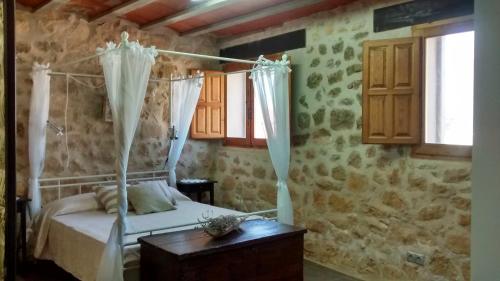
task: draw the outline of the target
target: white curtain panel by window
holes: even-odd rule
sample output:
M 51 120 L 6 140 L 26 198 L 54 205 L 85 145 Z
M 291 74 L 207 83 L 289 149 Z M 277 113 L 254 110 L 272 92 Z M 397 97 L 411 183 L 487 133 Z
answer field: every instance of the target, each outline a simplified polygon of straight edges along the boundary
M 169 186 L 176 187 L 176 165 L 179 159 L 188 134 L 193 115 L 195 111 L 203 83 L 204 79 L 200 73 L 191 79 L 186 79 L 174 81 L 171 82 L 172 95 L 173 95 L 171 108 L 172 112 L 172 126 L 175 126 L 175 130 L 177 133 L 177 139 L 172 140 L 168 156 L 167 166 L 169 173 Z
M 261 106 L 267 137 L 267 144 L 273 166 L 277 175 L 278 181 L 277 185 L 278 191 L 277 197 L 278 221 L 282 223 L 293 224 L 293 211 L 291 199 L 288 188 L 287 182 L 290 158 L 290 132 L 289 109 L 289 74 L 288 61 L 286 55 L 281 60 L 274 62 L 266 59 L 261 56 L 252 71 L 251 77 L 253 82 L 254 92 L 258 94 L 260 98 Z
M 39 178 L 43 172 L 45 156 L 46 136 L 46 130 L 49 111 L 50 99 L 50 86 L 49 65 L 43 65 L 35 63 L 32 70 L 33 85 L 31 98 L 28 135 L 29 133 L 29 161 L 30 169 L 29 192 L 29 196 L 32 200 L 30 206 L 32 215 L 36 215 L 41 210 L 41 195 L 39 182 Z
M 123 265 L 122 254 L 123 238 L 128 226 L 126 218 L 128 206 L 127 202 L 126 175 L 130 149 L 140 116 L 148 84 L 152 65 L 154 64 L 157 53 L 154 48 L 144 48 L 137 42 L 127 42 L 127 35 L 122 34 L 121 46 L 117 48 L 114 43 L 108 43 L 106 50 L 98 49 L 105 78 L 107 93 L 113 118 L 116 159 L 115 165 L 118 193 L 118 218 L 114 224 L 105 248 L 96 280 L 101 281 L 123 281 Z

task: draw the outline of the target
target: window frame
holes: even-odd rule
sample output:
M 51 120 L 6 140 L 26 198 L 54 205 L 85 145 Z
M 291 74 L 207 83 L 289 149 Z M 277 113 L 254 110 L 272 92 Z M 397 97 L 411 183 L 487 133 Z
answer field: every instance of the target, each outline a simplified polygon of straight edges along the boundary
M 246 138 L 239 138 L 227 137 L 227 119 L 227 105 L 228 107 L 227 98 L 227 92 L 225 99 L 226 99 L 225 104 L 224 113 L 226 122 L 225 126 L 224 137 L 224 145 L 228 146 L 245 147 L 254 147 L 253 138 L 253 91 L 251 83 L 248 82 L 250 73 L 245 74 L 246 80 L 246 119 Z M 252 67 L 250 65 L 239 63 L 228 63 L 223 65 L 224 72 L 232 72 L 246 70 L 250 69 Z M 227 84 L 227 78 L 226 81 Z
M 474 30 L 474 23 L 472 17 L 461 17 L 448 20 L 414 26 L 412 29 L 413 37 L 422 37 L 422 55 L 421 59 L 422 63 L 421 86 L 422 91 L 421 114 L 421 143 L 412 147 L 412 156 L 416 158 L 444 159 L 457 160 L 470 160 L 472 157 L 472 146 L 466 145 L 434 144 L 425 142 L 425 115 L 426 95 L 425 91 L 426 87 L 426 69 L 425 65 L 426 55 L 425 41 L 427 38 L 463 32 L 472 31 Z
M 228 107 L 227 99 L 228 95 L 227 91 L 225 97 L 224 113 L 225 123 L 226 121 L 224 132 L 224 146 L 228 146 L 248 148 L 263 148 L 267 149 L 267 143 L 266 139 L 254 138 L 254 94 L 253 85 L 249 79 L 249 71 L 246 75 L 247 82 L 246 87 L 246 138 L 231 138 L 227 137 L 227 105 Z M 252 68 L 252 65 L 240 63 L 227 63 L 223 65 L 223 72 L 233 72 L 237 71 L 248 70 Z M 273 60 L 281 59 L 282 53 L 277 53 L 279 54 L 265 55 L 266 59 Z M 289 83 L 289 114 L 291 117 L 291 76 L 290 74 L 288 83 Z

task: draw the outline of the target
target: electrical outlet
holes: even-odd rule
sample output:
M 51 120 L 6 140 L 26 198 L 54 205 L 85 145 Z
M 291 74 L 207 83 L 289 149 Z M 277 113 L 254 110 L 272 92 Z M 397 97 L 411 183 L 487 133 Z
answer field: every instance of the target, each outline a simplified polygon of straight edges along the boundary
M 410 251 L 408 251 L 406 257 L 407 261 L 418 265 L 424 266 L 425 264 L 425 255 L 417 253 Z

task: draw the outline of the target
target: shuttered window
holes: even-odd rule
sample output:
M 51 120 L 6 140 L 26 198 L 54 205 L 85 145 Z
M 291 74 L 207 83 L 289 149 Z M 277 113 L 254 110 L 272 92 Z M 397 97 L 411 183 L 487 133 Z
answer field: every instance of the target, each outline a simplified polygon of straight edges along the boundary
M 227 75 L 226 82 L 227 93 L 226 102 L 226 135 L 224 144 L 228 146 L 251 147 L 259 147 L 263 148 L 267 147 L 266 140 L 266 132 L 260 106 L 259 96 L 254 91 L 252 81 L 249 77 L 249 72 L 237 73 Z M 226 73 L 235 72 L 239 72 L 251 69 L 252 65 L 235 63 L 229 63 L 224 65 L 224 70 Z M 281 54 L 264 56 L 268 59 L 273 60 L 281 59 Z M 289 90 L 290 86 L 291 78 L 289 81 Z M 291 98 L 291 94 L 288 96 Z
M 260 120 L 255 116 L 257 111 L 261 110 L 257 107 L 261 105 L 255 103 L 255 95 L 253 89 L 252 80 L 249 79 L 250 73 L 244 72 L 242 73 L 228 74 L 226 83 L 228 91 L 226 102 L 226 117 L 227 115 L 226 126 L 227 129 L 224 144 L 229 146 L 252 147 L 266 147 L 265 132 L 265 128 L 256 123 Z M 236 72 L 250 69 L 252 65 L 233 63 L 224 64 L 224 72 Z
M 363 67 L 363 143 L 382 144 L 415 144 L 412 154 L 417 157 L 446 158 L 470 158 L 472 149 L 474 58 L 474 33 L 472 20 L 456 18 L 442 22 L 421 25 L 413 27 L 413 35 L 416 37 L 364 42 Z
M 416 157 L 433 158 L 453 158 L 470 159 L 472 155 L 473 125 L 473 93 L 474 71 L 474 38 L 473 21 L 468 18 L 456 18 L 450 20 L 421 25 L 413 27 L 413 35 L 421 37 L 423 41 L 423 60 L 422 91 L 423 101 L 421 118 L 422 124 L 421 144 L 415 146 L 411 154 Z

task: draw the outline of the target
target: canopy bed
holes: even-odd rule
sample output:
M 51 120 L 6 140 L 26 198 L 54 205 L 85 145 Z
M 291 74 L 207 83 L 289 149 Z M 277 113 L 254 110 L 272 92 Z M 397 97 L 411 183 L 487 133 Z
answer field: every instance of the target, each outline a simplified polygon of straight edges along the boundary
M 124 265 L 130 266 L 138 236 L 193 227 L 199 224 L 198 217 L 207 210 L 213 215 L 232 214 L 240 216 L 261 215 L 277 211 L 277 221 L 293 225 L 293 209 L 287 185 L 288 169 L 290 157 L 290 139 L 288 83 L 289 66 L 285 55 L 281 61 L 268 61 L 261 56 L 257 61 L 244 60 L 155 49 L 155 47 L 145 48 L 137 42 L 128 42 L 128 34 L 123 32 L 119 46 L 109 41 L 105 49 L 98 49 L 96 54 L 73 62 L 62 64 L 57 67 L 74 64 L 98 57 L 102 66 L 107 94 L 112 114 L 116 157 L 115 174 L 42 179 L 46 131 L 50 98 L 50 76 L 55 75 L 70 75 L 59 72 L 51 72 L 48 65 L 34 65 L 33 70 L 33 85 L 29 129 L 30 195 L 32 199 L 31 210 L 37 217 L 34 224 L 36 235 L 35 257 L 51 259 L 82 280 L 124 280 Z M 127 173 L 129 152 L 140 115 L 152 67 L 158 54 L 176 55 L 252 64 L 251 76 L 255 90 L 260 97 L 270 155 L 277 177 L 277 208 L 248 214 L 193 202 L 177 191 L 175 168 L 182 151 L 204 77 L 200 75 L 168 79 L 171 83 L 171 110 L 173 135 L 166 165 L 169 171 L 151 171 Z M 167 178 L 169 187 L 164 184 L 176 206 L 176 210 L 144 215 L 128 213 L 127 184 L 148 181 L 164 183 Z M 90 192 L 90 186 L 116 184 L 118 215 L 107 214 L 94 203 L 96 194 Z M 42 207 L 41 189 L 57 188 L 58 199 Z M 79 196 L 60 199 L 66 188 L 78 188 Z M 95 75 L 70 74 L 90 77 Z M 87 263 L 94 266 L 81 266 Z

